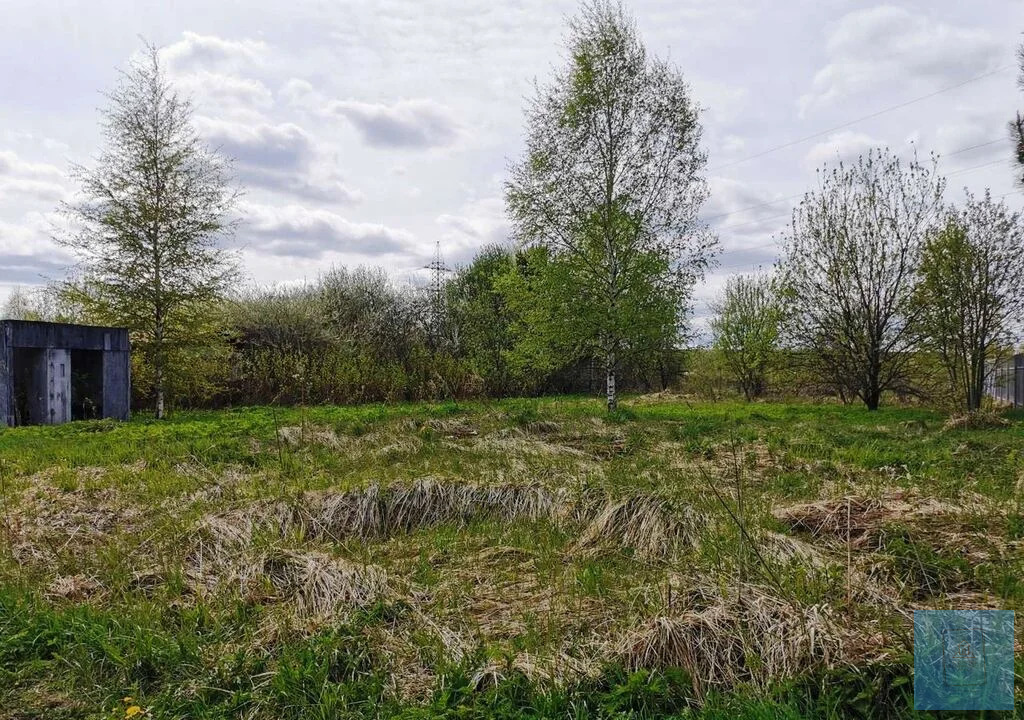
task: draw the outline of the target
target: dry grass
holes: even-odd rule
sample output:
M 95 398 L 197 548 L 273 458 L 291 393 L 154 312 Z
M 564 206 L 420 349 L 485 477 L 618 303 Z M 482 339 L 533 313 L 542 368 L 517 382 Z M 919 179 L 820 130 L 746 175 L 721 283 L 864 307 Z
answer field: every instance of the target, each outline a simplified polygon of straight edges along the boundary
M 241 586 L 250 592 L 262 589 L 262 579 L 266 580 L 274 591 L 273 600 L 294 602 L 297 610 L 302 615 L 321 617 L 332 616 L 341 609 L 351 607 L 365 608 L 389 595 L 388 577 L 382 568 L 374 565 L 361 565 L 320 552 L 276 549 L 259 555 L 241 570 L 239 578 Z
M 79 486 L 74 489 L 61 489 L 52 485 L 52 473 L 44 472 L 28 478 L 28 486 L 7 521 L 12 554 L 20 564 L 50 565 L 58 556 L 72 551 L 76 554 L 88 553 L 104 543 L 114 534 L 131 532 L 139 526 L 142 513 L 137 507 L 125 501 L 114 488 L 90 488 Z
M 682 550 L 694 548 L 699 541 L 701 531 L 709 522 L 708 518 L 690 508 L 675 508 L 666 500 L 649 494 L 638 494 L 623 499 L 607 498 L 599 507 L 577 541 L 577 549 L 585 553 L 593 553 L 611 548 L 618 549 L 625 547 L 633 549 L 638 557 L 646 560 L 671 558 Z
M 278 429 L 278 436 L 280 440 L 292 447 L 298 447 L 309 444 L 322 446 L 337 450 L 344 449 L 349 443 L 350 438 L 338 435 L 333 429 L 319 426 L 285 426 Z
M 411 484 L 373 485 L 353 491 L 306 493 L 293 502 L 257 502 L 236 510 L 206 516 L 201 523 L 201 529 L 214 550 L 248 543 L 256 530 L 268 531 L 283 537 L 299 531 L 306 538 L 333 541 L 354 538 L 366 539 L 381 538 L 422 528 L 446 524 L 463 525 L 473 520 L 492 519 L 503 521 L 554 519 L 562 515 L 567 507 L 563 493 L 550 491 L 539 485 L 484 485 L 442 482 L 431 478 L 425 478 Z
M 950 529 L 962 526 L 972 516 L 982 514 L 1000 519 L 1005 512 L 979 496 L 968 496 L 955 502 L 924 496 L 910 490 L 893 490 L 877 496 L 853 495 L 779 507 L 772 510 L 775 518 L 787 525 L 791 530 L 808 533 L 813 537 L 846 542 L 848 536 L 855 547 L 877 543 L 881 531 L 891 523 L 929 524 Z
M 82 602 L 98 595 L 103 591 L 102 584 L 95 578 L 82 575 L 62 576 L 56 576 L 47 587 L 45 593 L 46 597 L 51 600 L 62 600 L 74 602 Z
M 955 415 L 947 419 L 943 426 L 943 431 L 960 430 L 979 430 L 1000 428 L 1009 426 L 1010 421 L 995 410 L 977 410 L 965 414 Z
M 842 635 L 828 608 L 820 606 L 797 607 L 760 586 L 746 584 L 727 593 L 716 587 L 696 583 L 675 605 L 680 611 L 650 618 L 619 641 L 615 655 L 631 668 L 683 667 L 690 673 L 698 698 L 709 690 L 731 688 L 742 681 L 764 687 L 773 681 L 821 666 L 830 666 L 841 658 L 843 646 Z

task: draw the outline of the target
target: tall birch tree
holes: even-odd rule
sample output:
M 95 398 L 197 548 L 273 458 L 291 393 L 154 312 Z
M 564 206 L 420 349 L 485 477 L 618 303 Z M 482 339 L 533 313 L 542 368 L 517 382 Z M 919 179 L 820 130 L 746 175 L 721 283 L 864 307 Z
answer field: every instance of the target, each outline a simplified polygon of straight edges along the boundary
M 512 167 L 505 198 L 517 237 L 523 244 L 543 246 L 566 279 L 569 298 L 560 293 L 560 311 L 580 320 L 563 324 L 573 341 L 566 343 L 603 360 L 608 410 L 617 408 L 616 371 L 623 354 L 656 325 L 664 327 L 664 300 L 673 306 L 672 334 L 681 333 L 695 282 L 703 276 L 718 243 L 696 217 L 708 192 L 701 174 L 707 159 L 700 145 L 699 110 L 679 69 L 648 54 L 634 23 L 620 4 L 595 0 L 584 5 L 578 17 L 570 21 L 566 63 L 547 85 L 539 86 L 528 108 L 525 157 Z
M 102 126 L 105 145 L 94 167 L 74 166 L 72 171 L 81 188 L 80 199 L 63 207 L 71 229 L 56 240 L 76 253 L 81 262 L 77 280 L 65 283 L 65 290 L 93 320 L 129 328 L 135 353 L 150 386 L 156 417 L 164 417 L 170 383 L 203 353 L 204 347 L 216 341 L 216 327 L 211 321 L 217 302 L 237 274 L 235 257 L 222 246 L 235 225 L 229 218 L 239 192 L 229 183 L 227 161 L 204 145 L 193 127 L 191 102 L 175 93 L 162 68 L 157 48 L 148 45 L 143 56 L 122 72 L 120 83 L 107 97 Z

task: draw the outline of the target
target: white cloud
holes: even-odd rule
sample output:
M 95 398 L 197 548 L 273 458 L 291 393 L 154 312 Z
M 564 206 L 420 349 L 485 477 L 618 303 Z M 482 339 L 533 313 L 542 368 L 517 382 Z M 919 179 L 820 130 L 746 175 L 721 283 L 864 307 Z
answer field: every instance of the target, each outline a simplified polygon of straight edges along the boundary
M 239 109 L 248 114 L 254 110 L 265 111 L 273 105 L 273 94 L 260 80 L 202 70 L 197 71 L 175 76 L 174 81 L 175 88 L 193 98 L 199 110 L 209 112 Z
M 243 66 L 260 63 L 267 49 L 265 42 L 248 39 L 236 40 L 227 39 L 214 35 L 202 35 L 189 31 L 183 31 L 181 40 L 160 49 L 161 59 L 173 70 L 178 71 L 202 68 L 229 66 L 233 67 Z
M 14 195 L 23 196 L 28 199 L 43 202 L 54 202 L 65 198 L 68 192 L 65 185 L 66 181 L 64 173 L 57 167 L 49 164 L 28 162 L 15 153 L 8 151 L 0 151 L 0 199 L 6 199 Z
M 314 142 L 310 134 L 297 125 L 290 123 L 275 124 L 263 123 L 254 125 L 199 116 L 194 119 L 199 133 L 210 143 L 221 150 L 228 156 L 243 164 L 274 169 L 295 169 L 305 165 L 313 151 Z
M 400 253 L 415 252 L 415 239 L 411 233 L 376 223 L 352 222 L 328 210 L 307 208 L 299 205 L 269 206 L 245 203 L 238 210 L 243 223 L 238 235 L 249 249 L 266 254 L 307 257 L 320 257 L 329 252 L 356 254 L 372 257 Z
M 286 193 L 312 200 L 348 204 L 360 202 L 364 197 L 360 191 L 351 188 L 335 176 L 334 172 L 321 170 L 317 160 L 326 155 L 311 134 L 293 123 L 272 124 L 266 123 L 249 124 L 200 116 L 196 118 L 196 125 L 201 135 L 213 146 L 235 161 L 238 179 L 245 185 Z
M 824 140 L 812 146 L 805 155 L 804 166 L 809 170 L 815 170 L 827 164 L 834 165 L 841 161 L 847 163 L 865 153 L 870 149 L 886 145 L 885 143 L 867 134 L 853 131 L 841 131 L 830 135 Z
M 1005 61 L 1006 48 L 985 29 L 958 26 L 934 20 L 905 8 L 888 5 L 849 12 L 836 23 L 825 44 L 829 62 L 815 74 L 811 91 L 799 99 L 801 115 L 814 108 L 873 89 L 876 85 L 897 83 L 905 87 L 920 83 L 931 89 L 951 85 L 997 68 Z

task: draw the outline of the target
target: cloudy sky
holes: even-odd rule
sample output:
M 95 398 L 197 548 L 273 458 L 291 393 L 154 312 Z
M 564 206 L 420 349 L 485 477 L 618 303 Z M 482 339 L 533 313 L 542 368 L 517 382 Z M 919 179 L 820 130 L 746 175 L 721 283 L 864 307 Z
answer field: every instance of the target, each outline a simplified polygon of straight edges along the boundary
M 0 1 L 0 303 L 16 285 L 35 285 L 62 274 L 70 261 L 48 238 L 55 207 L 74 190 L 66 175 L 71 162 L 89 163 L 99 150 L 98 108 L 143 37 L 160 46 L 175 85 L 193 97 L 198 131 L 234 159 L 238 178 L 246 188 L 237 240 L 251 280 L 262 284 L 310 279 L 333 264 L 385 266 L 398 281 L 418 282 L 438 240 L 449 264 L 467 262 L 480 245 L 508 238 L 501 191 L 507 163 L 522 152 L 523 100 L 560 60 L 565 17 L 577 6 L 564 0 L 337 0 L 333 2 L 66 0 L 60 3 Z M 1024 4 L 1018 0 L 926 0 L 889 4 L 841 0 L 635 0 L 628 4 L 651 51 L 674 61 L 685 73 L 702 108 L 712 197 L 703 211 L 723 242 L 718 267 L 699 289 L 698 315 L 727 275 L 771 264 L 776 252 L 775 237 L 800 193 L 814 183 L 816 166 L 876 145 L 938 153 L 954 193 L 988 188 L 1016 208 L 1022 202 L 1012 183 L 1006 122 L 1024 102 L 1016 83 L 1015 50 L 1024 26 Z

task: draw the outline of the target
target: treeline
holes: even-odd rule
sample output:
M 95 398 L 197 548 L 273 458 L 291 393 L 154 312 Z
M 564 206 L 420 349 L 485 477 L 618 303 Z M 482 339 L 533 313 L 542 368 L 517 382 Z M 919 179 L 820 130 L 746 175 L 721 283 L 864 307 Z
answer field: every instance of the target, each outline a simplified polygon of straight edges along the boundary
M 471 264 L 428 291 L 394 284 L 382 270 L 334 268 L 309 285 L 246 289 L 228 240 L 241 225 L 229 163 L 195 133 L 190 103 L 175 92 L 153 47 L 125 71 L 104 112 L 105 145 L 93 168 L 74 167 L 82 199 L 63 207 L 70 230 L 56 239 L 79 258 L 79 273 L 31 297 L 15 295 L 6 314 L 122 326 L 132 332 L 135 400 L 162 417 L 167 406 L 272 403 L 340 403 L 600 391 L 614 412 L 620 390 L 656 391 L 685 379 L 687 388 L 717 394 L 724 388 L 754 399 L 769 393 L 830 395 L 874 409 L 891 397 L 953 402 L 973 410 L 981 405 L 990 371 L 1019 342 L 1024 302 L 1024 220 L 988 194 L 949 203 L 938 165 L 875 148 L 854 161 L 825 165 L 779 239 L 783 255 L 773 272 L 732 278 L 713 309 L 711 350 L 686 354 L 694 289 L 714 263 L 719 241 L 699 216 L 708 195 L 699 108 L 679 68 L 648 53 L 633 21 L 619 3 L 592 0 L 569 23 L 564 62 L 526 105 L 525 154 L 510 166 L 504 194 L 515 243 L 483 249 Z
M 164 384 L 169 404 L 179 407 L 215 407 L 228 405 L 345 403 L 604 392 L 605 372 L 601 359 L 589 356 L 586 346 L 540 339 L 531 330 L 526 310 L 538 307 L 537 279 L 552 271 L 545 254 L 490 245 L 444 281 L 440 296 L 428 288 L 395 283 L 382 268 L 334 268 L 310 284 L 247 288 L 227 295 L 206 314 L 211 327 L 198 343 L 179 345 Z M 660 347 L 631 346 L 620 357 L 618 367 L 624 391 L 659 391 L 680 380 L 684 360 L 672 337 L 664 337 Z M 77 322 L 102 322 L 61 293 L 60 285 L 30 292 L 16 291 L 7 304 L 6 315 L 17 318 Z M 135 405 L 141 407 L 153 406 L 153 380 L 145 355 L 138 353 L 133 358 Z M 573 320 L 571 309 L 566 309 L 566 320 Z
M 772 274 L 733 277 L 728 283 L 712 320 L 716 350 L 747 399 L 759 398 L 769 386 L 772 372 L 782 363 L 797 368 L 844 400 L 861 402 L 875 410 L 886 395 L 925 399 L 977 410 L 985 400 L 985 385 L 995 366 L 1012 354 L 1021 336 L 1024 308 L 1024 215 L 986 194 L 979 198 L 967 192 L 959 204 L 945 200 L 945 180 L 937 171 L 937 162 L 904 161 L 887 150 L 875 149 L 852 162 L 823 168 L 819 188 L 807 193 L 794 212 L 790 228 L 782 235 L 783 256 Z

